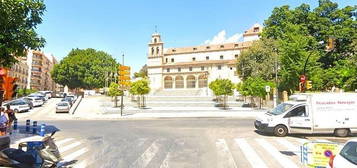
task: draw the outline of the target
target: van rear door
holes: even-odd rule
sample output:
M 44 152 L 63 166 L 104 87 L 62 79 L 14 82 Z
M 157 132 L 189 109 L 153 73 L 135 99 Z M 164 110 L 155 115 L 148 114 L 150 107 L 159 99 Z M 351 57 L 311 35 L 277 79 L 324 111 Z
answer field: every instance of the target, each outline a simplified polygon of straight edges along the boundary
M 311 115 L 309 115 L 309 112 L 307 107 L 306 104 L 301 104 L 297 106 L 296 106 L 285 115 L 284 118 L 288 118 L 288 122 L 290 130 L 290 133 L 301 133 L 308 134 L 312 133 L 312 122 Z

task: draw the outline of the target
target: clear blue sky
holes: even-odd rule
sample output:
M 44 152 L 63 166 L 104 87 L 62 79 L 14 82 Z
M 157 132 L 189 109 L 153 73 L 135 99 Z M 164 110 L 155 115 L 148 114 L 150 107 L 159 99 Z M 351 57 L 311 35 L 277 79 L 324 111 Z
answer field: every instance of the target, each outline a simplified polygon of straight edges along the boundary
M 52 54 L 59 60 L 66 56 L 72 48 L 92 48 L 104 51 L 110 54 L 116 59 L 121 61 L 121 54 L 125 53 L 125 64 L 131 66 L 134 72 L 138 71 L 146 62 L 147 46 L 156 24 L 163 40 L 165 48 L 190 46 L 203 44 L 207 40 L 211 39 L 220 31 L 225 30 L 228 37 L 237 33 L 241 33 L 250 27 L 255 23 L 262 23 L 271 13 L 274 7 L 285 5 L 289 5 L 295 7 L 303 3 L 309 3 L 313 8 L 317 6 L 317 0 L 215 0 L 157 0 L 153 1 L 145 0 L 131 0 L 126 1 L 120 0 L 45 0 L 47 10 L 44 16 L 43 22 L 38 28 L 38 33 L 45 38 L 47 42 L 44 51 Z M 352 0 L 333 0 L 341 7 L 348 5 L 355 5 Z

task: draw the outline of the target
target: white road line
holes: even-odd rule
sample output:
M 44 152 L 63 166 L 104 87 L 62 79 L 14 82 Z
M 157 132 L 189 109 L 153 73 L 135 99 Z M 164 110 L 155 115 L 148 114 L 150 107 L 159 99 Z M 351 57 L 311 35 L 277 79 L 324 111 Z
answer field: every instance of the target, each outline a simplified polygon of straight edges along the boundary
M 237 166 L 233 158 L 232 154 L 229 149 L 227 145 L 225 140 L 223 139 L 219 139 L 216 141 L 217 155 L 218 155 L 217 162 L 217 167 L 220 168 L 237 168 Z
M 158 140 L 155 140 L 137 160 L 129 167 L 135 167 L 142 168 L 146 167 L 149 163 L 159 150 L 159 147 Z
M 296 155 L 300 155 L 300 147 L 298 147 L 292 144 L 292 143 L 285 139 L 277 139 L 276 141 L 280 144 L 286 148 L 291 152 L 295 153 Z
M 246 158 L 249 162 L 252 167 L 255 168 L 268 168 L 264 162 L 264 161 L 260 159 L 260 157 L 254 150 L 247 142 L 245 139 L 241 138 L 237 139 L 235 139 L 236 144 L 238 145 L 244 154 Z
M 87 148 L 83 148 L 79 150 L 70 154 L 70 155 L 65 156 L 63 159 L 65 162 L 73 161 L 74 160 L 78 157 L 82 155 L 87 152 L 88 152 L 88 149 Z
M 169 160 L 171 159 L 172 155 L 173 148 L 172 146 L 169 150 L 169 151 L 165 158 L 160 166 L 160 168 L 169 168 Z M 184 140 L 181 139 L 179 140 L 176 139 L 174 142 L 173 146 L 177 144 L 177 145 L 181 145 L 181 146 L 185 144 Z
M 294 140 L 298 141 L 301 145 L 302 145 L 307 142 L 309 142 L 309 140 L 305 139 L 295 138 Z
M 73 168 L 86 168 L 87 164 L 85 160 L 79 163 L 74 165 Z
M 293 162 L 289 159 L 281 154 L 274 146 L 269 143 L 264 139 L 255 139 L 266 151 L 266 152 L 270 153 L 273 157 L 274 158 L 279 162 L 282 167 L 294 168 L 298 168 L 298 166 Z
M 68 142 L 74 140 L 74 138 L 67 138 L 59 141 L 55 141 L 55 144 L 58 146 L 64 145 L 63 144 Z
M 60 153 L 62 153 L 70 149 L 80 145 L 82 143 L 80 142 L 77 142 L 70 144 L 61 148 L 59 148 Z

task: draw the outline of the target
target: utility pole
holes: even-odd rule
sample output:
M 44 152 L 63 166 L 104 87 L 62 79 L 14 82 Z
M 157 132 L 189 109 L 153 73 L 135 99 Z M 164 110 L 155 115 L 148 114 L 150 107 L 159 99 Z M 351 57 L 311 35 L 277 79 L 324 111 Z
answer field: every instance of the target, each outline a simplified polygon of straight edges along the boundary
M 122 93 L 123 92 L 121 96 L 121 115 L 122 117 L 123 109 L 123 101 L 124 89 L 122 89 Z M 124 53 L 122 56 L 122 64 L 124 67 Z
M 278 77 L 277 72 L 278 74 L 277 70 L 278 72 L 277 68 L 278 70 L 278 54 L 276 53 L 275 59 L 275 63 L 274 68 L 275 66 L 274 70 L 275 68 L 275 80 L 276 88 L 274 89 L 273 102 L 274 108 L 277 106 L 278 102 Z

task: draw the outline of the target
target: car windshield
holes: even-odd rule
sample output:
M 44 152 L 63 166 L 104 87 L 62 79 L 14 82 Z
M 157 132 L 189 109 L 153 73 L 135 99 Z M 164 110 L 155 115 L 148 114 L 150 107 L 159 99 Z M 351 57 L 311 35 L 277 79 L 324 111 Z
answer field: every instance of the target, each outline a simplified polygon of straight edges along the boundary
M 356 165 L 357 165 L 357 142 L 348 142 L 343 148 L 340 153 L 340 155 L 346 159 L 347 160 Z
M 68 106 L 68 103 L 62 103 L 64 102 L 60 103 L 59 102 L 58 106 Z
M 275 108 L 270 111 L 268 111 L 269 114 L 278 115 L 279 115 L 285 112 L 293 106 L 292 104 L 285 103 L 281 103 L 283 104 L 280 104 Z

